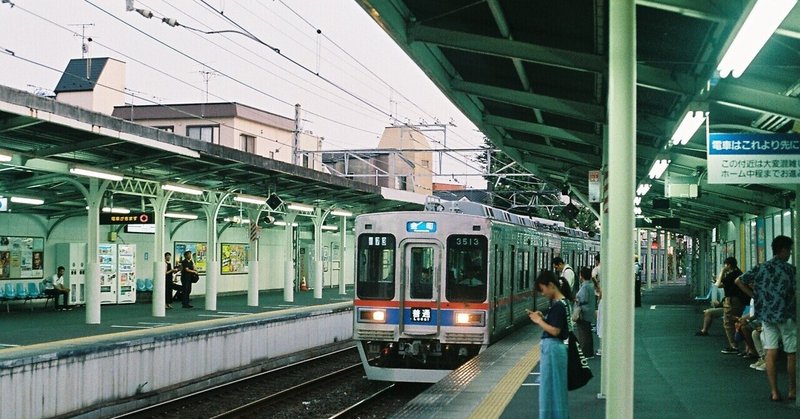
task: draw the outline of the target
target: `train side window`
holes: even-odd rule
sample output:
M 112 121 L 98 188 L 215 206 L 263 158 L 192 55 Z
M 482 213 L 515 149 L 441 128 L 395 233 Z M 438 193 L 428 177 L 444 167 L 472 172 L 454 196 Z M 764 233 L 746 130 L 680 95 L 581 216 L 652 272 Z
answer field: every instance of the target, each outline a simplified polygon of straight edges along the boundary
M 527 289 L 530 285 L 530 252 L 524 251 L 522 258 L 522 266 L 520 282 L 520 289 Z
M 452 235 L 447 238 L 446 279 L 446 285 L 445 296 L 448 301 L 456 302 L 460 301 L 479 302 L 485 301 L 487 293 L 487 262 L 488 242 L 485 236 L 471 235 Z
M 362 299 L 393 299 L 395 294 L 395 239 L 393 235 L 387 234 L 363 234 L 359 236 L 357 253 L 358 257 L 357 270 L 357 296 Z
M 433 296 L 433 279 L 434 251 L 434 247 L 414 247 L 410 249 L 410 256 L 409 271 L 411 276 L 410 281 L 410 298 L 417 299 L 431 299 Z

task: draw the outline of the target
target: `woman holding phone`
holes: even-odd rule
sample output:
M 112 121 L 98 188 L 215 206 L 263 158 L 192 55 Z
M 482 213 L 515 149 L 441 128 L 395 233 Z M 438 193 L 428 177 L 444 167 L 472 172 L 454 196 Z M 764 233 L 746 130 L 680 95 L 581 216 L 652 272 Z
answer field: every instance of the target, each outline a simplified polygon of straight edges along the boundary
M 535 280 L 535 285 L 541 294 L 551 299 L 552 304 L 546 316 L 538 311 L 529 311 L 529 318 L 543 329 L 541 343 L 539 402 L 539 419 L 556 418 L 560 419 L 569 417 L 567 379 L 567 346 L 565 342 L 569 334 L 569 324 L 567 302 L 559 287 L 558 280 L 552 272 L 543 270 Z

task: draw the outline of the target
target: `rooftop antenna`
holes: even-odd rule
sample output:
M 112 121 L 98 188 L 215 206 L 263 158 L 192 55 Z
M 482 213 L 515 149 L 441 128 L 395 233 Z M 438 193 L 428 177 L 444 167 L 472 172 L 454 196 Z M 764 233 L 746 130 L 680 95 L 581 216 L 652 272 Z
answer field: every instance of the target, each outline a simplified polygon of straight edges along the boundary
M 217 72 L 213 71 L 203 70 L 198 71 L 201 75 L 204 81 L 205 87 L 205 103 L 208 103 L 209 95 L 209 80 L 213 77 L 219 75 Z
M 73 34 L 73 36 L 81 36 L 81 58 L 85 59 L 89 51 L 89 47 L 88 43 L 92 42 L 92 38 L 85 35 L 86 27 L 95 26 L 93 23 L 81 23 L 77 24 L 68 24 L 68 26 L 81 26 L 81 35 Z M 91 58 L 86 61 L 86 78 L 90 80 L 91 66 Z

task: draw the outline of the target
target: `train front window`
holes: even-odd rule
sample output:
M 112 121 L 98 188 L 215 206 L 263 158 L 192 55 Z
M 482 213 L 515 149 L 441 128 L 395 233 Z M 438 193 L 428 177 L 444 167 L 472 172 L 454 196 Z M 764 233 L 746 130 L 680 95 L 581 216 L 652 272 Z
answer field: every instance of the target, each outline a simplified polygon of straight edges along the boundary
M 409 296 L 413 299 L 431 299 L 433 295 L 434 250 L 434 247 L 412 247 L 410 250 L 410 261 L 409 265 L 410 283 Z
M 480 302 L 485 301 L 487 293 L 487 253 L 488 243 L 486 237 L 471 235 L 450 235 L 447 240 L 447 256 L 446 297 L 449 302 Z
M 362 299 L 393 299 L 395 294 L 395 237 L 387 234 L 363 234 L 358 237 L 357 286 L 357 296 Z

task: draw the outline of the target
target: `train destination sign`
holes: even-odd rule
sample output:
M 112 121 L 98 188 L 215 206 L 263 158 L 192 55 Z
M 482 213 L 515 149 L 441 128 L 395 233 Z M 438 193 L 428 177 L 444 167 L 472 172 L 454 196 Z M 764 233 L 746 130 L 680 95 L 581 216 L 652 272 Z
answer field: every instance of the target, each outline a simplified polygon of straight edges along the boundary
M 437 227 L 436 222 L 432 221 L 408 221 L 406 225 L 407 232 L 416 233 L 434 233 L 437 231 Z
M 99 213 L 100 219 L 98 224 L 102 225 L 137 224 L 152 224 L 154 221 L 154 214 L 149 212 L 142 212 L 138 213 L 123 214 L 107 213 Z
M 430 322 L 431 318 L 431 308 L 412 308 L 411 311 L 411 320 L 415 322 Z
M 796 183 L 800 182 L 800 134 L 731 134 L 718 133 L 710 134 L 707 144 L 708 184 L 773 184 Z

